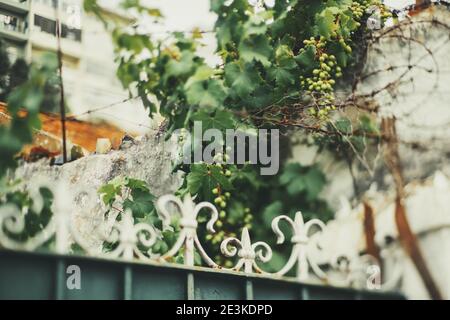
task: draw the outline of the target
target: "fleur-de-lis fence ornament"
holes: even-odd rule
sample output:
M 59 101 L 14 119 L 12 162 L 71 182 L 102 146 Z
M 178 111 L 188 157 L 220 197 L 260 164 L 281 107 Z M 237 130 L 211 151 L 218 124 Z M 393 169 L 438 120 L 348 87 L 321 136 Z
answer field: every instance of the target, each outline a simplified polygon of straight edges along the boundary
M 310 232 L 315 225 L 321 233 L 325 228 L 325 224 L 321 221 L 317 219 L 313 219 L 305 223 L 301 212 L 297 212 L 293 221 L 290 217 L 285 215 L 277 216 L 272 222 L 272 228 L 277 237 L 277 243 L 280 244 L 284 243 L 285 237 L 279 226 L 280 222 L 283 220 L 287 222 L 292 227 L 293 235 L 291 239 L 293 246 L 291 254 L 285 266 L 275 274 L 283 276 L 288 272 L 297 264 L 297 279 L 303 281 L 307 280 L 309 277 L 309 269 L 311 268 L 315 274 L 317 276 L 322 279 L 326 279 L 326 275 L 317 264 L 310 256 L 309 245 L 314 244 L 310 240 Z
M 107 253 L 107 256 L 115 258 L 122 257 L 125 259 L 130 260 L 136 256 L 143 260 L 147 260 L 151 259 L 141 252 L 142 247 L 149 250 L 155 243 L 158 238 L 156 231 L 151 225 L 144 223 L 136 223 L 135 225 L 131 210 L 127 209 L 122 215 L 120 221 L 116 221 L 113 225 L 110 234 L 105 240 L 110 243 L 116 243 L 117 245 L 112 251 Z
M 199 241 L 197 234 L 197 226 L 198 228 L 197 216 L 202 209 L 206 209 L 212 214 L 206 226 L 209 232 L 214 233 L 215 231 L 213 227 L 215 222 L 218 220 L 218 212 L 215 206 L 208 202 L 202 202 L 195 205 L 191 197 L 188 193 L 182 200 L 173 195 L 166 195 L 159 198 L 157 202 L 158 211 L 162 219 L 164 229 L 170 229 L 171 215 L 171 211 L 167 209 L 169 204 L 173 205 L 177 210 L 181 217 L 180 222 L 181 231 L 177 240 L 171 249 L 160 258 L 166 260 L 176 255 L 184 245 L 184 264 L 190 266 L 194 266 L 194 250 L 197 249 L 200 255 L 210 267 L 218 267 L 218 265 L 209 257 Z
M 254 269 L 257 273 L 265 273 L 257 266 L 256 259 L 264 263 L 268 262 L 272 257 L 272 251 L 268 244 L 261 242 L 251 243 L 249 232 L 247 228 L 243 228 L 240 240 L 233 237 L 225 239 L 221 244 L 221 252 L 227 257 L 233 257 L 237 255 L 239 259 L 236 265 L 231 270 L 240 271 L 243 267 L 245 273 L 252 273 Z
M 70 204 L 66 185 L 61 182 L 55 182 L 46 178 L 40 177 L 35 184 L 30 187 L 29 194 L 32 201 L 32 208 L 34 212 L 41 213 L 44 207 L 44 199 L 41 193 L 41 189 L 47 189 L 53 194 L 53 202 L 51 207 L 53 215 L 47 225 L 34 236 L 24 241 L 15 240 L 15 235 L 19 235 L 25 231 L 26 223 L 26 218 L 29 208 L 25 207 L 21 210 L 15 204 L 7 204 L 0 207 L 0 244 L 5 248 L 17 250 L 26 250 L 30 251 L 35 250 L 41 246 L 55 235 L 55 248 L 57 253 L 63 254 L 69 252 L 70 242 Z

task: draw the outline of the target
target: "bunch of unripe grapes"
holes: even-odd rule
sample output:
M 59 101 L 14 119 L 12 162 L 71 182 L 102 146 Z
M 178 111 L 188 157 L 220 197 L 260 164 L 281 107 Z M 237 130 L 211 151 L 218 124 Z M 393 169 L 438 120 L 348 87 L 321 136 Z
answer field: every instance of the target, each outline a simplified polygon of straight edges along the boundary
M 219 211 L 219 219 L 215 225 L 217 232 L 214 234 L 208 234 L 205 239 L 211 241 L 215 245 L 220 243 L 227 237 L 236 237 L 236 232 L 226 232 L 225 229 L 231 229 L 236 231 L 241 227 L 251 228 L 251 222 L 253 218 L 249 207 L 244 209 L 243 218 L 243 224 L 238 225 L 225 225 L 227 214 L 226 208 L 229 207 L 229 202 L 231 198 L 231 193 L 222 189 L 220 185 L 218 185 L 210 191 L 215 196 L 214 203 Z M 224 154 L 219 153 L 214 158 L 215 163 L 211 165 L 219 167 L 224 175 L 228 178 L 231 178 L 232 173 L 229 167 L 226 163 L 230 157 L 226 153 Z
M 231 196 L 230 192 L 226 192 L 222 194 L 220 194 L 220 190 L 217 186 L 216 188 L 212 189 L 212 193 L 217 196 L 214 200 L 214 203 L 220 208 L 225 209 L 227 205 L 227 202 L 226 202 Z M 220 216 L 221 218 L 225 218 L 226 214 L 223 210 L 220 212 Z
M 385 21 L 389 18 L 392 17 L 392 13 L 388 10 L 388 8 L 379 1 L 373 0 L 364 0 L 360 1 L 353 1 L 352 6 L 351 4 L 350 9 L 355 19 L 360 21 L 364 15 L 367 11 L 369 9 L 373 6 L 376 6 L 379 10 L 381 18 Z M 357 24 L 358 28 L 360 26 L 360 22 L 358 22 Z
M 319 65 L 313 70 L 311 75 L 300 77 L 301 88 L 313 97 L 315 101 L 315 106 L 308 109 L 310 115 L 314 116 L 322 120 L 327 120 L 330 112 L 336 109 L 335 102 L 334 87 L 336 79 L 342 77 L 342 69 L 337 63 L 336 57 L 332 54 L 326 52 L 327 50 L 328 41 L 337 42 L 347 55 L 352 54 L 352 48 L 349 43 L 352 40 L 344 38 L 335 31 L 333 31 L 329 40 L 322 36 L 318 38 L 312 37 L 303 41 L 304 46 L 300 51 L 301 54 L 309 47 L 314 47 Z M 371 6 L 376 6 L 380 9 L 381 17 L 385 20 L 392 15 L 385 6 L 378 1 L 370 0 L 360 0 L 358 1 L 353 1 L 350 8 L 357 27 L 361 26 L 361 20 Z
M 384 5 L 380 5 L 381 16 L 384 22 L 388 19 L 392 17 L 393 17 L 393 15 L 391 11 L 389 11 L 389 9 Z
M 361 3 L 354 1 L 350 7 L 350 9 L 352 13 L 355 20 L 361 20 L 361 19 L 365 13 L 369 5 L 368 1 L 364 1 Z
M 335 78 L 339 78 L 342 77 L 342 71 L 341 67 L 337 65 L 336 57 L 332 54 L 325 53 L 325 49 L 328 41 L 323 36 L 318 39 L 312 37 L 303 41 L 305 47 L 310 46 L 314 46 L 318 58 L 319 66 L 312 71 L 312 75 L 308 77 L 300 76 L 301 88 L 309 93 L 317 99 L 317 107 L 313 107 L 309 109 L 310 114 L 322 118 L 326 118 L 329 112 L 336 109 L 334 92 Z M 345 44 L 344 50 L 348 51 L 351 47 Z M 306 49 L 302 48 L 300 52 L 304 51 Z
M 226 213 L 224 210 L 227 206 L 227 202 L 231 197 L 231 192 L 223 192 L 220 186 L 220 184 L 211 190 L 212 194 L 216 196 L 214 200 L 215 205 L 217 206 L 220 211 L 219 216 L 222 220 L 226 217 Z M 226 164 L 229 158 L 228 154 L 217 153 L 214 158 L 215 163 L 213 164 L 221 169 L 222 174 L 228 178 L 232 177 L 232 173 Z M 216 222 L 218 227 L 221 227 L 221 221 Z

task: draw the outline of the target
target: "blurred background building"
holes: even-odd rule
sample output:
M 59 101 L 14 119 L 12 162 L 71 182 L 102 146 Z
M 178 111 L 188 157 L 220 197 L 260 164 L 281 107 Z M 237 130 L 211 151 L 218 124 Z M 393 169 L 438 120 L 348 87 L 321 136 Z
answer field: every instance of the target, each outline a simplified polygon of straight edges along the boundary
M 140 133 L 148 129 L 148 118 L 146 112 L 138 99 L 127 100 L 129 95 L 116 78 L 115 73 L 114 51 L 110 35 L 104 28 L 103 24 L 94 16 L 83 12 L 82 0 L 59 0 L 59 17 L 61 24 L 61 47 L 63 55 L 63 77 L 67 104 L 72 114 L 78 115 L 85 114 L 79 119 L 92 121 L 101 120 L 111 122 L 130 132 Z M 57 48 L 56 28 L 57 12 L 55 0 L 0 0 L 0 37 L 6 44 L 9 56 L 12 62 L 20 57 L 29 62 L 35 61 L 46 51 L 56 52 Z M 126 22 L 132 22 L 131 18 L 113 6 L 104 6 L 104 12 Z M 110 105 L 112 106 L 93 113 L 85 113 L 89 110 L 96 110 Z
M 102 23 L 93 16 L 83 12 L 82 0 L 58 0 L 62 27 L 63 73 L 67 103 L 72 114 L 79 115 L 79 120 L 96 121 L 101 120 L 110 122 L 129 132 L 144 133 L 154 126 L 149 119 L 141 103 L 136 99 L 125 102 L 129 94 L 123 89 L 116 78 L 113 48 L 110 36 L 104 29 Z M 54 0 L 0 0 L 0 36 L 7 44 L 10 57 L 13 62 L 18 57 L 23 57 L 30 63 L 45 51 L 56 51 L 57 46 L 56 33 L 56 15 Z M 170 31 L 191 31 L 196 27 L 204 31 L 212 30 L 216 17 L 209 10 L 209 0 L 143 0 L 143 4 L 161 9 L 164 19 L 160 25 L 148 24 L 149 31 L 156 36 L 163 36 Z M 215 34 L 206 31 L 203 41 L 204 45 L 198 52 L 212 66 L 221 61 L 215 54 Z M 130 16 L 117 9 L 118 0 L 105 0 L 100 2 L 104 10 L 116 18 L 131 22 Z M 414 0 L 385 0 L 389 6 L 400 7 L 414 2 Z M 95 112 L 88 113 L 89 110 L 99 110 Z M 186 13 L 196 11 L 195 15 Z M 141 25 L 146 23 L 140 20 Z
M 25 57 L 27 54 L 27 50 L 29 39 L 29 15 L 30 7 L 28 1 L 12 0 L 0 0 L 0 37 L 5 41 L 10 58 L 14 60 L 18 57 Z

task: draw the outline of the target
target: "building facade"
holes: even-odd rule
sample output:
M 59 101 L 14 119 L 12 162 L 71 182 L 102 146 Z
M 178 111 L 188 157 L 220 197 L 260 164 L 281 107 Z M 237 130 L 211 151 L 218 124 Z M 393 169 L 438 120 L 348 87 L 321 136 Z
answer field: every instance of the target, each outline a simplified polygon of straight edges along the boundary
M 116 104 L 115 106 L 101 111 L 83 116 L 80 120 L 105 120 L 121 126 L 127 131 L 139 133 L 145 131 L 146 113 L 141 103 L 137 100 L 115 104 L 126 99 L 129 95 L 122 87 L 115 75 L 116 66 L 114 60 L 114 50 L 109 33 L 105 31 L 103 24 L 94 16 L 83 12 L 82 0 L 58 0 L 59 9 L 58 13 L 61 24 L 61 47 L 63 55 L 63 77 L 67 102 L 72 114 L 81 114 L 93 109 L 97 109 L 107 105 Z M 6 44 L 11 61 L 21 57 L 30 62 L 34 61 L 45 52 L 57 50 L 56 25 L 57 10 L 54 0 L 0 0 L 0 36 Z M 129 18 L 119 11 L 109 8 L 104 8 L 105 12 L 127 22 Z

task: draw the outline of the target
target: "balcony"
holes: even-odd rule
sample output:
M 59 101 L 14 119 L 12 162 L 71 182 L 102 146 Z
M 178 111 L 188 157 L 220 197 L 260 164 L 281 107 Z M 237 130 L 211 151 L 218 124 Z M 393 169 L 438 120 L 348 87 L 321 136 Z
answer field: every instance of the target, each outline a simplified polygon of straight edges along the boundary
M 0 34 L 5 38 L 18 42 L 26 42 L 28 38 L 28 27 L 27 23 L 25 19 L 21 17 L 7 13 L 0 13 Z
M 24 15 L 26 15 L 29 11 L 29 1 L 27 0 L 0 0 L 0 8 L 4 9 L 9 12 L 13 12 L 17 14 Z

